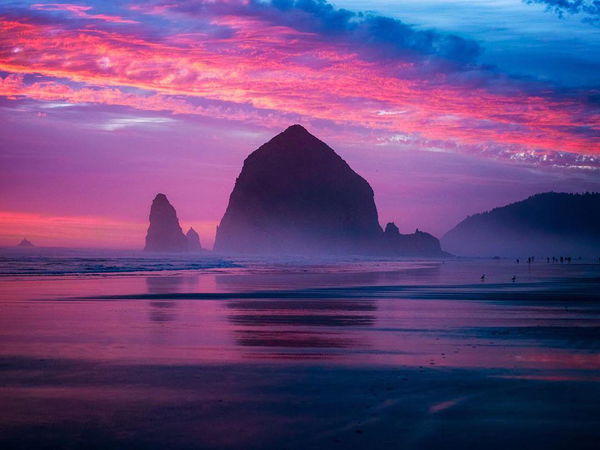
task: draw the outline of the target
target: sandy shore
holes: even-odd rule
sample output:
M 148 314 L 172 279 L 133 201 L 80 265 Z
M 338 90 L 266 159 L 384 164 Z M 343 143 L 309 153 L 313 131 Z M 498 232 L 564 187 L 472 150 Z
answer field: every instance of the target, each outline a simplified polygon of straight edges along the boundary
M 0 279 L 0 447 L 13 449 L 76 448 L 164 449 L 221 448 L 257 449 L 360 448 L 447 449 L 529 447 L 536 449 L 595 449 L 600 435 L 600 302 L 600 266 L 591 264 L 517 266 L 511 261 L 448 261 L 408 263 L 375 262 L 325 266 L 292 264 L 197 271 L 108 275 L 4 277 Z

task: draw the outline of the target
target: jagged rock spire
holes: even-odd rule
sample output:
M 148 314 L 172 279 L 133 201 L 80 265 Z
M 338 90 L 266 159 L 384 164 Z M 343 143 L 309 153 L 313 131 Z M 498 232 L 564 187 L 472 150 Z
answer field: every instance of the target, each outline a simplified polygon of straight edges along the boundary
M 146 237 L 145 251 L 166 252 L 179 252 L 187 250 L 187 241 L 186 237 L 183 233 L 174 208 L 167 199 L 166 195 L 159 193 L 154 199 L 151 207 L 149 219 L 150 223 Z

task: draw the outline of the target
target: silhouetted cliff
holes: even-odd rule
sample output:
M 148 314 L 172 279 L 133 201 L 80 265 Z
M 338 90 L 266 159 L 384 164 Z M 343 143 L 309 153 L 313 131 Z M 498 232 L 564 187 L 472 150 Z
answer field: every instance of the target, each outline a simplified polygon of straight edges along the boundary
M 536 195 L 519 202 L 468 217 L 445 235 L 442 240 L 445 249 L 456 254 L 488 256 L 496 255 L 503 256 L 536 255 L 550 256 L 554 255 L 595 256 L 600 255 L 600 194 L 573 194 L 548 192 Z
M 270 254 L 281 253 L 300 253 L 304 254 L 364 252 L 382 232 L 379 225 L 373 192 L 369 184 L 326 144 L 312 135 L 300 125 L 293 125 L 248 156 L 229 199 L 229 203 L 216 235 L 215 250 L 227 252 Z
M 147 234 L 146 239 L 145 251 L 162 252 L 178 252 L 187 251 L 188 246 L 188 242 L 180 226 L 175 210 L 165 195 L 158 193 L 152 203 L 149 217 L 150 223 Z

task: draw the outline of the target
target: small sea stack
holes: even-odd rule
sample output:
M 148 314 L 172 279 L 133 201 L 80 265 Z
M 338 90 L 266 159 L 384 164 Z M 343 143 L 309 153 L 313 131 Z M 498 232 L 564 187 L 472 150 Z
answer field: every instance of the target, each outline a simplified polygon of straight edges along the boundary
M 175 209 L 168 200 L 165 194 L 158 193 L 152 202 L 149 219 L 150 223 L 146 237 L 145 251 L 150 252 L 184 252 L 188 250 L 188 240 L 184 234 L 180 225 Z
M 23 238 L 17 246 L 17 247 L 24 248 L 31 248 L 35 247 L 34 244 L 25 238 Z
M 187 244 L 187 250 L 191 252 L 195 252 L 203 250 L 200 241 L 199 234 L 191 227 L 190 227 L 185 236 L 186 236 Z

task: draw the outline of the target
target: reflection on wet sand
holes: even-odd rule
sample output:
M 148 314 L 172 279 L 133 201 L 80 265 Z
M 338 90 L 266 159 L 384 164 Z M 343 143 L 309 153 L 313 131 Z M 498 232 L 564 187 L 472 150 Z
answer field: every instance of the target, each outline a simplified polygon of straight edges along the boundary
M 159 294 L 173 292 L 178 292 L 184 281 L 183 277 L 179 276 L 164 277 L 150 276 L 145 278 L 147 289 L 149 294 Z M 176 301 L 162 300 L 149 300 L 150 310 L 150 320 L 156 323 L 160 323 L 172 321 L 175 319 L 175 315 L 172 310 L 176 305 Z
M 311 288 L 370 286 L 409 284 L 436 283 L 441 280 L 441 268 L 443 263 L 437 261 L 429 262 L 408 262 L 392 264 L 383 262 L 379 263 L 372 263 L 363 266 L 359 264 L 342 266 L 338 265 L 277 266 L 270 269 L 263 268 L 245 271 L 241 273 L 219 274 L 215 276 L 216 287 L 218 292 L 244 292 L 262 290 L 289 290 Z
M 310 269 L 299 267 L 232 270 L 215 273 L 173 273 L 136 275 L 0 279 L 0 449 L 116 448 L 121 450 L 258 449 L 386 449 L 433 450 L 530 448 L 534 450 L 594 450 L 600 437 L 597 406 L 600 395 L 600 356 L 599 347 L 600 311 L 599 266 L 537 267 L 518 274 L 519 283 L 510 282 L 516 266 L 507 262 L 485 261 L 489 282 L 480 283 L 482 262 L 417 264 L 413 270 L 374 265 L 354 274 L 348 267 Z
M 145 277 L 146 286 L 148 294 L 165 294 L 185 291 L 192 292 L 196 290 L 198 285 L 199 277 L 198 275 L 153 275 Z
M 312 357 L 321 359 L 325 357 L 335 358 L 335 352 L 325 352 L 320 350 L 350 348 L 358 349 L 369 347 L 368 340 L 357 337 L 356 328 L 373 326 L 376 319 L 376 301 L 371 299 L 363 300 L 324 299 L 286 300 L 262 299 L 264 300 L 236 300 L 227 302 L 226 307 L 233 312 L 226 317 L 233 326 L 236 343 L 243 347 L 265 347 L 265 352 L 245 352 L 246 357 L 263 358 L 306 359 Z M 279 352 L 272 352 L 267 349 L 277 347 Z
M 154 275 L 145 277 L 148 294 L 167 294 L 185 291 L 192 292 L 197 289 L 199 279 L 199 275 L 173 275 L 169 276 Z M 150 321 L 157 323 L 161 323 L 173 321 L 176 317 L 175 312 L 177 302 L 172 300 L 165 299 L 161 300 L 149 300 L 150 310 Z
M 151 308 L 150 311 L 150 321 L 158 323 L 169 322 L 175 320 L 175 313 L 171 310 L 176 307 L 176 302 L 172 301 L 150 301 L 149 304 Z
M 336 359 L 340 357 L 337 351 L 343 349 L 364 350 L 370 346 L 369 339 L 358 331 L 362 328 L 373 326 L 376 321 L 377 301 L 373 299 L 323 298 L 259 298 L 255 299 L 234 299 L 226 302 L 227 319 L 231 325 L 236 344 L 241 347 L 243 358 L 261 360 L 291 360 Z M 320 267 L 282 266 L 273 270 L 250 274 L 226 274 L 215 277 L 218 290 L 228 292 L 239 292 L 301 289 L 306 287 L 317 288 L 360 286 L 369 286 L 392 283 L 403 275 L 397 270 L 391 270 L 383 264 L 375 263 L 367 272 L 349 268 L 325 266 Z M 439 270 L 439 263 L 434 263 L 420 267 L 411 267 L 400 272 L 433 277 Z

